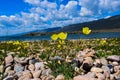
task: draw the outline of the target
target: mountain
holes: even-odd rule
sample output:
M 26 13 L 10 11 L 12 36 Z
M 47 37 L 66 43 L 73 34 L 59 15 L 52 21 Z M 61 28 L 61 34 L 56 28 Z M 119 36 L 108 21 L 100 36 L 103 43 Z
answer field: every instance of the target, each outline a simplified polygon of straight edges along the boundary
M 101 19 L 93 21 L 87 22 L 76 24 L 69 25 L 62 28 L 57 31 L 59 32 L 63 31 L 66 32 L 70 32 L 77 31 L 81 31 L 82 28 L 86 26 L 93 30 L 104 30 L 115 29 L 119 29 L 120 31 L 120 15 L 118 15 L 105 19 Z
M 37 36 L 46 34 L 47 33 L 55 32 L 56 31 L 62 28 L 60 27 L 56 27 L 54 28 L 50 28 L 39 30 L 32 31 L 27 33 L 28 34 L 23 34 L 24 36 L 28 35 L 27 36 L 33 35 L 32 36 L 36 35 L 34 36 L 38 35 Z
M 67 26 L 61 27 L 51 28 L 40 30 L 32 31 L 26 34 L 23 35 L 26 36 L 26 35 L 29 36 L 34 36 L 47 35 L 53 33 L 63 32 L 61 31 L 66 32 L 72 33 L 81 31 L 83 27 L 87 26 L 88 27 L 91 29 L 92 29 L 93 33 L 94 31 L 99 32 L 101 31 L 102 33 L 103 31 L 106 32 L 110 31 L 114 32 L 118 31 L 117 32 L 119 31 L 120 33 L 120 15 L 115 15 L 117 16 L 113 16 L 109 18 L 96 20 L 88 22 L 81 23 L 77 24 L 72 24 Z

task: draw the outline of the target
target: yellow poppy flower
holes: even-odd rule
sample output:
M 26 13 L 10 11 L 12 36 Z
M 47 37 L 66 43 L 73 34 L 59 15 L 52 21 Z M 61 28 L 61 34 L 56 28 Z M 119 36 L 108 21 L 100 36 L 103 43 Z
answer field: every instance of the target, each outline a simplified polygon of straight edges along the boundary
M 83 34 L 86 34 L 87 35 L 91 33 L 91 31 L 88 27 L 84 27 L 82 30 Z
M 18 50 L 22 49 L 21 48 L 20 45 L 17 49 Z
M 9 44 L 13 43 L 13 41 L 8 41 L 5 43 Z
M 22 44 L 18 41 L 16 41 L 12 43 L 14 44 L 12 45 L 18 45 Z
M 58 39 L 58 35 L 57 34 L 53 34 L 51 37 L 51 39 L 55 41 L 56 40 Z
M 102 45 L 106 44 L 106 40 L 101 40 L 100 43 Z
M 63 40 L 59 40 L 59 44 L 64 44 L 66 42 Z
M 62 32 L 58 34 L 58 37 L 63 40 L 65 40 L 67 37 L 67 33 Z
M 57 47 L 60 48 L 61 46 L 62 45 L 58 44 Z

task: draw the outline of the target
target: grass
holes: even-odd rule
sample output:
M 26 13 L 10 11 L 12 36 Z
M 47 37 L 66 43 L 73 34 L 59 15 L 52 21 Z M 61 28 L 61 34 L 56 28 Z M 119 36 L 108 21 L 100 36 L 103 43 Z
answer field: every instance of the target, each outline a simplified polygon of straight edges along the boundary
M 58 56 L 62 57 L 64 59 L 68 56 L 72 58 L 73 59 L 78 51 L 82 50 L 86 48 L 93 48 L 95 50 L 96 54 L 95 56 L 97 56 L 99 58 L 103 57 L 107 57 L 109 55 L 120 55 L 120 38 L 113 38 L 109 39 L 87 39 L 71 40 L 67 40 L 66 39 L 65 44 L 61 45 L 61 47 L 57 47 L 58 45 L 58 43 L 57 42 L 49 41 L 37 41 L 29 42 L 28 41 L 29 45 L 27 48 L 23 48 L 23 45 L 15 45 L 15 46 L 11 44 L 7 44 L 7 42 L 1 42 L 0 45 L 0 64 L 3 64 L 4 59 L 7 54 L 5 53 L 12 51 L 16 52 L 20 52 L 21 53 L 13 56 L 17 56 L 22 57 L 22 56 L 26 57 L 32 54 L 33 54 L 48 62 L 48 63 L 47 67 L 48 65 L 52 70 L 53 72 L 51 73 L 55 76 L 57 76 L 59 74 L 64 74 L 66 79 L 66 80 L 71 78 L 75 75 L 75 71 L 74 70 L 75 66 L 71 66 L 74 64 L 70 64 L 64 61 L 59 64 L 58 61 L 54 61 L 50 60 L 51 57 Z M 102 44 L 101 43 L 102 40 L 106 40 L 106 43 Z M 15 50 L 15 48 L 19 47 L 20 46 L 22 47 L 18 50 Z M 22 42 L 20 41 L 20 43 L 24 43 Z

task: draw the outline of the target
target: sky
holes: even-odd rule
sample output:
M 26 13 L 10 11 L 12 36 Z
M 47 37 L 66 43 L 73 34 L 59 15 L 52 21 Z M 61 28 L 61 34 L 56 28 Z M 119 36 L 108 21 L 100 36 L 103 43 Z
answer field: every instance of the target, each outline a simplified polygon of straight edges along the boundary
M 39 30 L 47 28 L 60 27 L 67 26 L 67 25 L 79 23 L 86 22 L 103 18 L 107 18 L 111 16 L 118 15 L 120 14 L 120 0 L 0 0 L 0 36 L 10 35 L 22 33 L 31 31 L 35 30 Z

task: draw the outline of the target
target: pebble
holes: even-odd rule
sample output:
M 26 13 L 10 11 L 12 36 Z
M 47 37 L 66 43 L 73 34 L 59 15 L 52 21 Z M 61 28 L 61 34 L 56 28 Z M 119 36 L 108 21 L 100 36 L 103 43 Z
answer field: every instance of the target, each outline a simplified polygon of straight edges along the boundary
M 114 66 L 114 72 L 116 72 L 120 70 L 120 66 Z
M 32 80 L 42 80 L 39 78 L 32 78 L 34 79 L 29 79 Z
M 32 78 L 32 75 L 30 71 L 23 71 L 22 73 L 22 77 L 25 78 L 29 78 L 28 79 Z M 22 79 L 24 80 L 26 79 Z
M 13 58 L 12 55 L 7 55 L 9 56 L 5 57 L 5 64 L 11 64 L 13 62 Z
M 102 65 L 100 60 L 99 59 L 95 59 L 94 64 L 93 62 L 94 66 L 99 67 L 103 66 Z
M 16 53 L 14 52 L 9 52 L 8 55 L 14 55 Z
M 93 72 L 89 72 L 84 76 L 91 78 L 95 78 L 96 76 L 97 75 Z
M 110 70 L 110 71 L 112 74 L 114 70 L 113 65 L 109 64 L 107 66 Z
M 79 60 L 73 60 L 72 63 L 73 64 L 77 67 L 80 68 L 80 67 L 82 64 L 82 62 L 81 64 Z
M 115 61 L 120 62 L 120 56 L 116 55 L 111 55 L 113 56 L 108 56 L 107 59 L 111 61 Z
M 105 80 L 105 75 L 104 75 L 101 73 L 97 73 L 96 75 L 98 78 L 98 80 Z
M 80 75 L 76 76 L 72 79 L 75 80 L 97 80 L 97 78 L 91 78 L 83 75 Z
M 90 71 L 92 72 L 99 73 L 104 71 L 100 68 L 94 67 L 92 67 Z
M 7 77 L 3 79 L 5 80 L 14 80 L 14 77 L 12 76 L 7 76 Z
M 44 75 L 48 76 L 52 73 L 51 69 L 45 69 L 43 70 L 42 71 L 42 75 Z
M 100 59 L 100 61 L 103 66 L 107 66 L 108 64 L 107 60 L 103 57 Z
M 35 70 L 35 66 L 32 64 L 31 63 L 28 67 L 28 68 L 30 71 L 34 71 Z
M 53 56 L 55 57 L 51 58 L 51 60 L 58 60 L 63 61 L 64 59 L 58 56 Z
M 93 61 L 91 57 L 86 57 L 84 62 L 83 60 L 83 63 L 81 67 L 81 69 L 82 69 L 88 72 L 89 70 L 90 72 L 90 70 L 93 65 Z
M 17 63 L 14 67 L 14 70 L 16 73 L 21 72 L 25 69 L 24 68 L 22 65 L 18 64 Z
M 35 65 L 35 70 L 44 69 L 44 63 L 42 62 L 36 62 Z
M 4 66 L 2 65 L 0 65 L 0 73 L 2 73 L 3 69 Z
M 113 67 L 114 66 L 118 66 L 119 65 L 118 62 L 114 61 L 115 62 L 112 62 Z
M 42 71 L 40 70 L 36 71 L 33 71 L 32 73 L 34 78 L 39 78 L 41 74 Z
M 36 64 L 34 63 L 38 62 L 40 61 L 38 59 L 31 59 L 30 61 L 29 59 L 29 64 Z
M 65 80 L 65 78 L 63 74 L 59 75 L 54 79 L 57 80 Z

